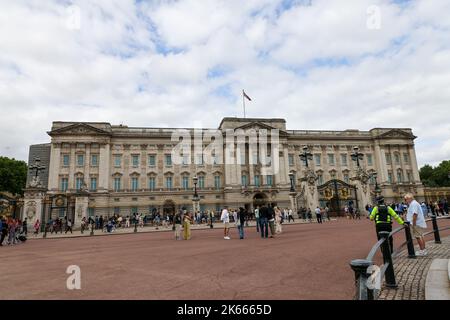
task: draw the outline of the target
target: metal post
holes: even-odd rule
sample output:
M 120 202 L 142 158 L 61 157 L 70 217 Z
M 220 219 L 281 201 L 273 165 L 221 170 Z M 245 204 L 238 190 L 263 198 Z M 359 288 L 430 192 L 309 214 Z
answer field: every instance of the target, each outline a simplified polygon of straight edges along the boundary
M 137 233 L 137 225 L 138 223 L 136 217 L 135 220 L 135 224 L 134 233 Z
M 437 222 L 436 215 L 431 215 L 432 222 L 434 233 L 435 243 L 437 244 L 441 244 L 440 236 L 438 227 Z
M 350 265 L 355 274 L 356 298 L 358 300 L 374 300 L 373 290 L 367 287 L 367 282 L 370 276 L 367 270 L 373 264 L 370 260 L 358 259 L 350 261 Z
M 386 231 L 382 231 L 378 233 L 380 237 L 385 239 L 382 244 L 382 248 L 381 246 L 382 251 L 384 264 L 387 264 L 387 268 L 385 272 L 385 276 L 386 286 L 389 288 L 396 288 L 398 287 L 396 283 L 395 274 L 392 259 L 389 242 L 389 235 L 390 233 Z
M 411 234 L 410 226 L 410 222 L 406 221 L 405 221 L 404 225 L 406 240 L 407 242 L 408 258 L 412 258 L 410 259 L 416 258 L 413 241 Z
M 91 223 L 91 229 L 90 236 L 93 236 L 94 234 L 94 225 L 95 224 Z

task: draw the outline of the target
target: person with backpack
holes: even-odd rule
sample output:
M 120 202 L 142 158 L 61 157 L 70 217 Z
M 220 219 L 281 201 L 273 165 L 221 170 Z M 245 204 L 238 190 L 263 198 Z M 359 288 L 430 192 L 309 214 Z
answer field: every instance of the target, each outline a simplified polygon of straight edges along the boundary
M 392 228 L 393 218 L 401 225 L 405 224 L 400 216 L 389 206 L 385 205 L 383 196 L 376 197 L 377 205 L 373 209 L 370 215 L 370 219 L 372 222 L 375 218 L 376 226 L 377 239 L 380 240 L 379 232 L 384 231 L 391 232 Z M 393 240 L 392 235 L 389 239 L 390 251 L 393 252 Z

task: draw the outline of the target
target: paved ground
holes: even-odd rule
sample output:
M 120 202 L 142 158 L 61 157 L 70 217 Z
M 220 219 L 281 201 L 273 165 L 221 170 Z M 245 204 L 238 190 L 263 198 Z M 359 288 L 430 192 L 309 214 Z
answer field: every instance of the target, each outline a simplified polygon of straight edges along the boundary
M 222 230 L 216 228 L 212 230 L 195 230 L 191 241 L 175 241 L 171 232 L 140 233 L 111 236 L 52 239 L 36 239 L 20 245 L 0 247 L 0 283 L 7 283 L 7 290 L 0 290 L 0 299 L 243 299 L 351 299 L 354 293 L 354 275 L 349 266 L 349 260 L 365 257 L 376 239 L 373 224 L 366 220 L 354 221 L 342 219 L 322 224 L 299 224 L 285 225 L 283 234 L 274 239 L 261 239 L 253 228 L 246 229 L 247 239 L 237 240 L 236 228 L 232 230 L 232 240 L 223 240 Z M 78 265 L 81 269 L 81 290 L 67 290 L 66 285 L 67 276 L 66 270 L 69 265 Z
M 397 259 L 394 264 L 394 268 L 396 275 L 396 280 L 398 285 L 397 289 L 382 288 L 379 298 L 381 300 L 425 300 L 425 285 L 427 273 L 433 260 L 433 259 L 444 258 L 450 258 L 450 237 L 441 238 L 441 244 L 435 244 L 433 240 L 426 244 L 428 255 L 424 257 L 418 257 L 415 259 L 408 259 L 406 252 L 403 252 Z

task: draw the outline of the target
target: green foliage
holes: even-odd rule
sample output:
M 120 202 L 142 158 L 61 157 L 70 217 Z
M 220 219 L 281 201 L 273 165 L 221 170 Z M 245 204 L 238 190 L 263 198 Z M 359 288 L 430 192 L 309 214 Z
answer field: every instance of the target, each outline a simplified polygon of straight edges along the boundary
M 9 192 L 13 194 L 19 194 L 23 195 L 23 190 L 26 186 L 27 172 L 27 165 L 24 161 L 20 161 L 12 159 L 5 157 L 0 157 L 0 191 L 5 191 Z
M 428 187 L 450 187 L 450 160 L 445 160 L 440 163 L 437 167 L 433 167 L 429 165 L 423 166 L 420 170 L 420 177 L 423 184 Z

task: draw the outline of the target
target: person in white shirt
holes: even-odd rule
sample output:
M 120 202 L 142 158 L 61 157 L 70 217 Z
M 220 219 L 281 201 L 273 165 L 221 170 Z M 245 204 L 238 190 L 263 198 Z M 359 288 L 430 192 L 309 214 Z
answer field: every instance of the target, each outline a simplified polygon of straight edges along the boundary
M 321 224 L 322 222 L 322 211 L 320 207 L 317 207 L 315 210 L 317 221 L 317 222 Z
M 222 223 L 223 221 L 224 227 L 224 239 L 228 240 L 232 239 L 229 236 L 229 228 L 230 230 L 229 221 L 230 223 L 229 213 L 227 209 L 225 207 L 222 211 L 221 218 Z
M 411 193 L 407 193 L 404 198 L 408 205 L 406 220 L 411 223 L 413 237 L 416 238 L 420 248 L 420 250 L 416 252 L 416 256 L 423 256 L 427 254 L 425 247 L 425 241 L 423 235 L 426 230 L 427 226 L 422 209 L 421 205 L 416 201 Z

